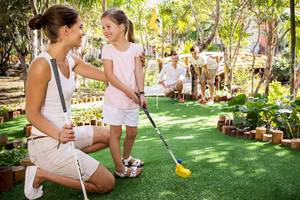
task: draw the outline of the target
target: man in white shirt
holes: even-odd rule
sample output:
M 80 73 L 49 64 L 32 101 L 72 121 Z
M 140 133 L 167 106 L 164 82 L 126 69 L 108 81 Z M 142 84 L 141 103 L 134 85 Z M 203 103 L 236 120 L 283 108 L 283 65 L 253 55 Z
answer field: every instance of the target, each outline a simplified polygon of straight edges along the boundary
M 182 94 L 183 88 L 183 82 L 185 78 L 186 72 L 185 68 L 178 64 L 178 62 L 179 58 L 177 53 L 173 52 L 171 55 L 171 63 L 164 65 L 159 75 L 159 83 L 163 85 L 165 95 L 171 98 L 174 94 L 175 89 L 178 93 L 178 98 L 180 103 L 184 103 L 184 99 Z
M 198 101 L 200 102 L 198 103 L 206 103 L 205 97 L 206 85 L 207 84 L 209 85 L 210 97 L 210 101 L 213 101 L 214 97 L 214 86 L 215 78 L 218 66 L 217 62 L 212 58 L 203 54 L 199 54 L 199 48 L 197 47 L 192 47 L 190 50 L 192 57 L 190 60 L 191 65 L 193 65 L 195 71 L 198 77 L 198 78 L 201 82 L 201 97 Z

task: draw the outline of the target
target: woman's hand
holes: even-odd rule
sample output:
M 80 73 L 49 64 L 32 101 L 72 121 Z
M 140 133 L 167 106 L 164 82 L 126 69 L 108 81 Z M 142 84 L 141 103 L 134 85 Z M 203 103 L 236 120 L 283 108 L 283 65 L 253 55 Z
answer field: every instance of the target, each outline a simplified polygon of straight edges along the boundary
M 75 139 L 75 137 L 73 129 L 73 125 L 71 124 L 65 124 L 61 130 L 60 129 L 59 136 L 59 142 L 64 144 L 68 142 L 76 140 Z

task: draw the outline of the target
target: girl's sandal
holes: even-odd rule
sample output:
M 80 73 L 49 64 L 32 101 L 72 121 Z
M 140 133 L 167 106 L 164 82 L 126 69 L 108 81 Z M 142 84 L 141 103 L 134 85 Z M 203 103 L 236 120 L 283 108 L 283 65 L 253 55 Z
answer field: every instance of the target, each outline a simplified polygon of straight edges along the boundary
M 125 167 L 122 173 L 115 171 L 114 173 L 117 178 L 133 178 L 137 177 L 141 174 L 141 170 L 138 174 L 138 168 L 136 167 L 130 167 L 130 171 L 131 170 L 129 174 L 128 175 L 128 170 L 129 168 L 125 166 Z
M 131 167 L 131 166 L 138 167 L 142 167 L 144 166 L 144 162 L 142 160 L 134 158 L 131 156 L 130 156 L 126 159 L 122 159 L 124 166 Z

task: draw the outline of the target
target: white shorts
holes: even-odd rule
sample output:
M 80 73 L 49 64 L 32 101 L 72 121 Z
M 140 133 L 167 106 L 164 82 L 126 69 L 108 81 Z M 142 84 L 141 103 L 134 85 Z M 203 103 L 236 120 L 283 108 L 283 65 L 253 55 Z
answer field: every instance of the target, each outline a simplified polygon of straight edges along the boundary
M 138 108 L 134 109 L 121 109 L 117 108 L 107 105 L 103 105 L 103 110 L 102 117 L 103 115 L 102 121 L 107 124 L 112 125 L 117 125 L 115 126 L 121 125 L 125 125 L 133 127 L 137 127 L 138 126 L 139 116 L 139 110 Z
M 28 150 L 31 161 L 38 167 L 45 170 L 59 175 L 64 176 L 70 177 L 75 179 L 79 179 L 76 163 L 71 147 L 70 143 L 62 144 L 62 142 L 57 150 L 58 141 L 50 137 L 42 138 L 28 141 Z M 79 160 L 80 167 L 84 181 L 88 180 L 94 173 L 99 166 L 99 162 L 87 154 L 81 151 L 80 149 L 83 149 L 93 144 L 93 126 L 81 126 L 79 127 L 74 127 L 73 129 L 75 133 L 75 151 Z

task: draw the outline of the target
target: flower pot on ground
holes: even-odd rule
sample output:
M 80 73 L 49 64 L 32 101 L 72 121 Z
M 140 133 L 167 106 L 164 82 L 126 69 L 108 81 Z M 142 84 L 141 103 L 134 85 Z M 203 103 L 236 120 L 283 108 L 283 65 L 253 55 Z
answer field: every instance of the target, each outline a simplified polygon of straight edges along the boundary
M 271 142 L 272 140 L 272 134 L 264 134 L 263 137 L 263 141 L 266 142 Z
M 26 126 L 24 128 L 25 136 L 28 137 L 32 134 L 31 133 L 32 125 L 30 124 L 26 124 Z
M 294 149 L 300 149 L 300 138 L 295 138 L 291 140 L 291 148 Z
M 14 183 L 16 183 L 24 181 L 25 177 L 25 167 L 21 166 L 13 166 L 12 168 Z
M 103 126 L 102 121 L 101 120 L 97 120 L 97 126 Z
M 221 121 L 225 122 L 226 118 L 226 116 L 224 115 L 219 115 L 219 121 Z
M 0 144 L 5 145 L 7 144 L 8 140 L 8 136 L 6 135 L 0 135 Z
M 281 141 L 281 145 L 287 147 L 291 147 L 291 139 L 284 139 Z
M 248 139 L 250 139 L 250 132 L 249 131 L 245 131 L 243 134 L 243 138 Z
M 95 126 L 97 121 L 96 119 L 91 119 L 90 124 Z
M 10 190 L 13 186 L 13 175 L 12 168 L 9 166 L 1 166 L 0 169 L 0 192 L 6 192 Z
M 237 135 L 237 130 L 232 130 L 230 135 L 236 137 Z
M 257 130 L 251 130 L 250 132 L 249 139 L 254 140 L 255 139 L 256 131 Z
M 96 97 L 94 96 L 92 96 L 91 99 L 92 102 L 95 102 L 96 101 Z
M 78 126 L 83 126 L 84 122 L 83 124 L 83 121 L 79 121 L 75 124 Z
M 273 130 L 271 131 L 272 135 L 272 143 L 275 144 L 280 144 L 283 139 L 283 132 L 279 130 Z
M 225 125 L 225 121 L 218 121 L 217 126 L 218 130 L 221 131 L 222 131 L 222 127 Z
M 236 126 L 229 126 L 229 129 L 227 133 L 226 134 L 231 136 L 232 135 L 232 131 L 236 130 Z
M 88 97 L 86 96 L 85 95 L 82 99 L 82 100 L 84 103 L 88 102 Z
M 226 125 L 232 125 L 233 124 L 233 120 L 231 119 L 226 119 L 225 122 Z
M 222 128 L 222 133 L 225 134 L 228 132 L 229 128 L 229 126 L 227 125 L 223 125 Z
M 263 141 L 263 136 L 266 132 L 266 128 L 264 127 L 257 127 L 255 131 L 255 140 L 262 141 Z
M 98 95 L 96 98 L 96 101 L 100 101 L 100 97 Z

